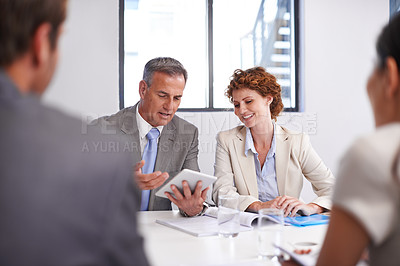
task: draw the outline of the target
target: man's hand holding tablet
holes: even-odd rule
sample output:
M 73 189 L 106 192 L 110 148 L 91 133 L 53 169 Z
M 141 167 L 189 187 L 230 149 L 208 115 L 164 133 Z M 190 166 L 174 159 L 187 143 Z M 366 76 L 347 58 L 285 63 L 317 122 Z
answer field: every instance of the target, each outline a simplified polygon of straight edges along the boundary
M 185 216 L 193 216 L 201 214 L 204 208 L 203 202 L 205 202 L 208 190 L 210 185 L 216 181 L 216 177 L 204 174 L 194 171 L 188 169 L 184 169 L 177 175 L 173 178 L 159 190 L 155 195 L 161 197 L 166 197 L 172 202 L 178 206 Z
M 183 191 L 183 195 L 175 185 L 171 185 L 172 191 L 174 193 L 165 192 L 166 197 L 172 202 L 178 206 L 184 216 L 196 216 L 201 214 L 204 208 L 203 202 L 205 202 L 207 195 L 208 187 L 201 192 L 202 186 L 202 181 L 198 181 L 195 189 L 193 195 L 187 181 L 182 181 Z

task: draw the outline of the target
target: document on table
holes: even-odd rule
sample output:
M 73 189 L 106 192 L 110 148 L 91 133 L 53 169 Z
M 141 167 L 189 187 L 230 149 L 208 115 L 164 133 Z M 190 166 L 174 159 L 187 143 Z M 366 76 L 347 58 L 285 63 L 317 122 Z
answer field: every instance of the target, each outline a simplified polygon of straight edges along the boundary
M 239 215 L 239 221 L 242 226 L 251 227 L 253 227 L 256 220 L 259 214 L 247 212 L 240 212 Z M 215 218 L 219 217 L 218 216 L 218 207 L 209 207 L 206 211 L 204 215 L 207 216 Z
M 207 236 L 218 235 L 218 224 L 217 219 L 209 216 L 200 216 L 198 217 L 180 217 L 172 219 L 157 219 L 156 222 L 160 224 L 164 225 L 198 237 Z M 252 227 L 249 227 L 241 225 L 239 231 L 239 232 L 248 231 L 252 230 Z
M 315 215 L 305 216 L 285 217 L 284 220 L 285 225 L 289 225 L 301 227 L 308 226 L 316 225 L 325 224 L 329 223 L 329 215 L 321 214 L 313 214 Z M 246 212 L 240 212 L 240 224 L 247 226 L 255 226 L 258 217 L 258 213 Z M 213 207 L 208 209 L 205 215 L 217 218 L 218 212 L 218 207 Z
M 218 211 L 218 207 L 209 207 L 203 216 L 197 217 L 179 217 L 172 219 L 157 219 L 156 222 L 163 225 L 182 231 L 195 236 L 209 236 L 218 234 L 218 224 L 217 219 Z M 315 215 L 307 216 L 285 217 L 285 225 L 291 225 L 300 227 L 313 225 L 326 224 L 329 222 L 329 216 L 317 214 Z M 239 218 L 241 226 L 239 232 L 248 231 L 252 230 L 256 223 L 258 217 L 258 213 L 244 212 L 240 212 Z

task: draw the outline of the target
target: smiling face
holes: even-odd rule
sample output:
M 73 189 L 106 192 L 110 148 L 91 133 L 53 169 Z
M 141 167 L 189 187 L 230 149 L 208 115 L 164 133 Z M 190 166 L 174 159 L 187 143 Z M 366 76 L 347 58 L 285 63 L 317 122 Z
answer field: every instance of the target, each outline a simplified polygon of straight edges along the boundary
M 246 127 L 250 128 L 263 125 L 268 122 L 271 122 L 270 104 L 273 100 L 272 96 L 263 97 L 256 91 L 245 88 L 240 89 L 232 91 L 232 98 L 234 106 L 234 111 L 240 120 Z
M 151 86 L 149 88 L 144 80 L 140 81 L 139 88 L 140 99 L 139 112 L 140 114 L 152 127 L 163 126 L 169 123 L 172 119 L 180 104 L 185 84 L 185 80 L 183 75 L 171 76 L 162 72 L 155 72 L 152 79 Z

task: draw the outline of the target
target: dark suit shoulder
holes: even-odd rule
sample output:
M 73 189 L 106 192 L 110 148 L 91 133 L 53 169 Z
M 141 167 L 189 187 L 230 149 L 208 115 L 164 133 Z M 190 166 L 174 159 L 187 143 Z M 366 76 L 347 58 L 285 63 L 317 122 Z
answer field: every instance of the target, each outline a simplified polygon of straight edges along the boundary
M 118 163 L 118 159 L 113 159 L 115 156 L 120 159 L 123 155 L 111 149 L 106 149 L 100 145 L 104 142 L 113 140 L 111 136 L 103 135 L 97 130 L 88 130 L 88 126 L 84 121 L 64 113 L 56 109 L 41 104 L 36 98 L 30 97 L 23 97 L 15 101 L 7 103 L 10 105 L 0 105 L 0 123 L 10 130 L 4 132 L 0 141 L 6 147 L 10 147 L 9 154 L 21 159 L 37 161 L 36 170 L 39 170 L 41 166 L 45 167 L 50 166 L 53 168 L 59 167 L 60 174 L 62 173 L 61 169 L 68 169 L 75 162 L 75 168 L 84 168 L 89 172 L 93 172 L 87 165 L 89 161 L 105 160 L 104 166 L 97 165 L 96 168 L 106 167 Z M 28 151 L 35 151 L 37 156 Z M 86 161 L 86 164 L 80 160 Z
M 136 105 L 134 106 L 127 107 L 122 109 L 116 113 L 111 115 L 100 117 L 94 120 L 89 124 L 93 125 L 100 124 L 105 124 L 121 128 L 124 123 L 128 122 L 133 120 L 136 121 Z
M 177 128 L 184 128 L 188 130 L 196 131 L 199 129 L 196 126 L 189 122 L 183 119 L 176 115 L 174 115 L 173 119 L 171 121 L 168 125 L 171 124 Z

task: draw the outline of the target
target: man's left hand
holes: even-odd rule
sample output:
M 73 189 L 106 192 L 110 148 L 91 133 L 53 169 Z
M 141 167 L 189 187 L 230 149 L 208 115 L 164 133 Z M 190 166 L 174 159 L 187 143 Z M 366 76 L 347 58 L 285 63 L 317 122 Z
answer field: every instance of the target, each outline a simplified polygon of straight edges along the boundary
M 176 205 L 189 216 L 194 216 L 200 213 L 203 209 L 203 203 L 205 202 L 207 195 L 208 187 L 201 192 L 202 186 L 202 181 L 197 182 L 195 190 L 193 194 L 192 194 L 189 186 L 186 180 L 182 182 L 183 192 L 183 196 L 182 194 L 175 185 L 171 185 L 171 188 L 175 197 L 172 196 L 169 192 L 165 192 L 165 194 L 171 202 L 172 202 Z

